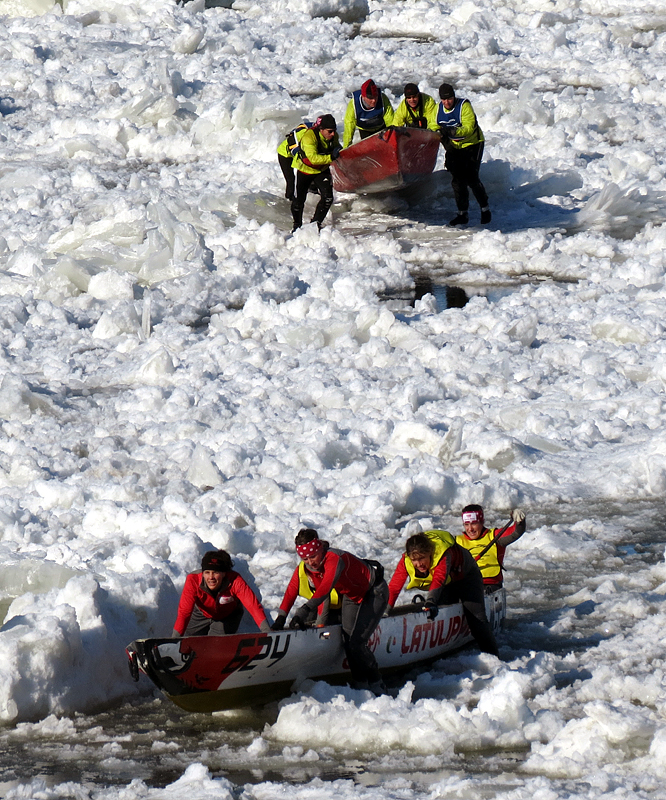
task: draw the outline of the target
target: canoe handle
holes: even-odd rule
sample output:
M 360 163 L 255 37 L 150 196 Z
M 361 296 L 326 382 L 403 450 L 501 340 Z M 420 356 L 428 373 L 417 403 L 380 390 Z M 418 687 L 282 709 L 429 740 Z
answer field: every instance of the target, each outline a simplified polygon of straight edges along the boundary
M 392 133 L 396 135 L 411 137 L 411 133 L 408 129 L 404 127 L 389 126 L 378 134 L 378 138 L 383 141 L 388 141 Z

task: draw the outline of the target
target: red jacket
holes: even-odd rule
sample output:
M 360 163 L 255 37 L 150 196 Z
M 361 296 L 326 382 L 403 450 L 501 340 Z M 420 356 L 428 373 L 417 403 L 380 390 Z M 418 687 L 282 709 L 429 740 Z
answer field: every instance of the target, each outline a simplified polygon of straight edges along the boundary
M 199 608 L 204 615 L 214 621 L 222 621 L 238 608 L 239 602 L 250 614 L 259 628 L 262 622 L 266 621 L 266 615 L 255 594 L 242 577 L 234 571 L 229 571 L 220 589 L 214 596 L 206 586 L 201 571 L 188 574 L 180 599 L 177 618 L 174 628 L 182 637 L 186 629 L 195 606 Z
M 280 609 L 287 615 L 299 595 L 299 586 L 300 582 L 299 567 L 297 566 L 293 573 L 284 595 Z
M 360 604 L 369 590 L 371 582 L 371 570 L 361 559 L 345 551 L 329 548 L 325 555 L 319 571 L 315 572 L 308 570 L 315 588 L 314 595 L 304 605 L 314 611 L 326 598 L 332 589 L 336 590 L 338 594 L 347 596 L 352 602 Z M 298 577 L 296 568 L 279 609 L 287 615 L 297 596 Z M 294 581 L 296 581 L 296 591 L 294 591 Z

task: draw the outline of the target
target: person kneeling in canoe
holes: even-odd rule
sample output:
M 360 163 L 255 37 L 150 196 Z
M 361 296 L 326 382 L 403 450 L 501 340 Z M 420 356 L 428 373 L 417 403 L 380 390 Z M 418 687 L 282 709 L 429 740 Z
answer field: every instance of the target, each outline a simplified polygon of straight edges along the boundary
M 389 608 L 393 607 L 405 583 L 409 578 L 408 589 L 428 589 L 424 610 L 430 620 L 438 615 L 438 606 L 461 602 L 468 626 L 481 651 L 499 656 L 497 644 L 486 614 L 483 581 L 480 570 L 471 553 L 460 546 L 448 531 L 431 530 L 411 536 L 406 543 L 406 549 L 389 583 Z
M 254 592 L 241 576 L 232 569 L 232 560 L 225 550 L 206 552 L 202 558 L 201 571 L 188 574 L 180 599 L 177 618 L 173 632 L 173 637 L 231 634 L 237 632 L 245 607 L 261 631 L 269 631 L 270 627 L 263 608 Z
M 462 519 L 465 533 L 457 537 L 457 543 L 470 552 L 480 568 L 486 593 L 490 593 L 501 588 L 503 584 L 503 565 L 506 547 L 519 539 L 526 530 L 525 513 L 519 509 L 514 509 L 511 513 L 511 522 L 499 530 L 495 528 L 489 529 L 485 527 L 483 507 L 473 504 L 465 507 L 462 512 Z
M 334 589 L 342 599 L 341 618 L 343 644 L 352 679 L 352 685 L 356 688 L 369 688 L 377 693 L 385 690 L 376 659 L 368 646 L 368 641 L 378 625 L 387 606 L 389 590 L 383 575 L 383 567 L 378 562 L 363 560 L 346 551 L 331 548 L 328 542 L 320 539 L 316 530 L 309 528 L 300 530 L 295 539 L 297 553 L 303 561 L 315 588 L 313 596 L 297 609 L 290 622 L 290 627 L 304 629 L 307 617 L 322 604 Z M 281 604 L 273 630 L 282 629 L 295 598 L 288 590 Z

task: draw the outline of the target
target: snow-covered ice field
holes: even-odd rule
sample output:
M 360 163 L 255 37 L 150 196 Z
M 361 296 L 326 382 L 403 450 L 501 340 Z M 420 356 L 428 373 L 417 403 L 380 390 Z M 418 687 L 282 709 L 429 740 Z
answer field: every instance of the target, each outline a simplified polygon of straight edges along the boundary
M 666 5 L 618 0 L 236 0 L 213 7 L 156 0 L 0 0 L 0 620 L 0 795 L 13 799 L 176 800 L 321 800 L 664 798 L 666 773 L 666 565 L 664 561 L 666 318 Z M 509 618 L 499 660 L 470 651 L 437 665 L 385 698 L 316 683 L 278 708 L 198 719 L 164 707 L 146 680 L 133 684 L 123 647 L 134 638 L 171 633 L 180 589 L 206 549 L 225 547 L 275 611 L 295 563 L 293 535 L 305 521 L 338 546 L 395 567 L 409 525 L 418 520 L 460 532 L 460 508 L 482 502 L 490 522 L 501 524 L 516 505 L 528 513 L 528 533 L 508 551 Z M 262 194 L 284 192 L 274 149 L 293 124 L 329 111 L 341 125 L 349 95 L 372 76 L 396 105 L 408 80 L 434 96 L 444 80 L 472 101 L 487 140 L 481 176 L 490 195 L 493 223 L 458 233 L 445 226 L 456 209 L 443 161 L 419 192 L 381 198 L 339 196 L 321 236 L 311 224 L 290 236 L 288 219 L 261 205 Z M 409 304 L 417 277 L 464 288 L 472 299 L 462 308 L 448 308 L 431 293 Z

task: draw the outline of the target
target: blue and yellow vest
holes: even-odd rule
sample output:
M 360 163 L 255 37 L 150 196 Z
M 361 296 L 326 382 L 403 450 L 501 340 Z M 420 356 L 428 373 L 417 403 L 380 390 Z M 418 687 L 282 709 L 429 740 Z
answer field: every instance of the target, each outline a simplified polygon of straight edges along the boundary
M 463 106 L 467 101 L 469 108 L 469 113 L 474 117 L 474 126 L 472 132 L 464 136 L 451 136 L 449 140 L 455 147 L 460 148 L 481 142 L 483 138 L 478 122 L 471 106 L 467 100 L 463 98 L 456 98 L 455 106 L 450 110 L 447 110 L 441 101 L 438 105 L 438 109 L 436 121 L 439 127 L 455 130 L 463 126 L 462 115 Z
M 365 109 L 361 101 L 361 90 L 353 91 L 353 97 L 356 119 L 356 126 L 361 130 L 375 132 L 381 130 L 385 127 L 384 118 L 384 110 L 383 97 L 380 90 L 380 95 L 378 101 L 373 109 Z

